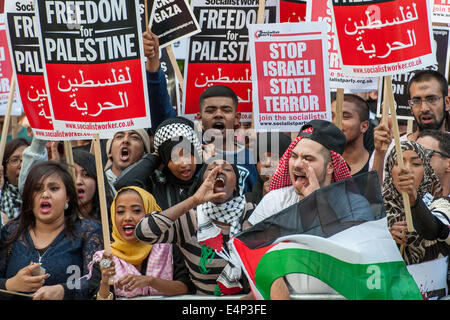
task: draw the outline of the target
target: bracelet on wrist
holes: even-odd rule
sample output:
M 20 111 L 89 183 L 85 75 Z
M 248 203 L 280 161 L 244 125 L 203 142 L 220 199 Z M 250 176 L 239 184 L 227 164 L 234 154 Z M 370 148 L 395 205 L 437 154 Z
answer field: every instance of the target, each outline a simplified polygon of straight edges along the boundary
M 108 296 L 106 298 L 100 297 L 102 296 L 98 293 L 97 292 L 96 299 L 97 300 L 113 300 L 114 296 L 112 292 L 109 292 Z

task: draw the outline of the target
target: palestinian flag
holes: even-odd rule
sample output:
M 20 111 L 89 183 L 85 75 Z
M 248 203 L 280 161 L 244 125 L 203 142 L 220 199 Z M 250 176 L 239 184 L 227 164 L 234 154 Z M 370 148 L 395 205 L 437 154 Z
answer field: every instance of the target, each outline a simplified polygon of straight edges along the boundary
M 368 222 L 347 229 L 328 238 L 309 235 L 292 235 L 279 238 L 273 243 L 265 247 L 253 249 L 248 247 L 238 238 L 232 239 L 232 248 L 249 280 L 254 295 L 259 299 L 270 299 L 270 289 L 273 281 L 280 277 L 284 277 L 289 287 L 297 293 L 338 293 L 348 299 L 357 300 L 367 299 L 374 300 L 407 300 L 416 299 L 421 300 L 422 296 L 416 283 L 408 271 L 396 245 L 387 228 L 386 218 L 380 220 Z
M 385 211 L 377 173 L 373 171 L 331 184 L 314 192 L 297 203 L 269 217 L 237 235 L 232 241 L 233 254 L 247 276 L 256 298 L 270 299 L 270 288 L 274 280 L 283 276 L 290 290 L 296 293 L 338 293 L 349 299 L 422 299 L 419 290 L 414 280 L 409 273 L 397 247 L 388 230 L 385 215 Z

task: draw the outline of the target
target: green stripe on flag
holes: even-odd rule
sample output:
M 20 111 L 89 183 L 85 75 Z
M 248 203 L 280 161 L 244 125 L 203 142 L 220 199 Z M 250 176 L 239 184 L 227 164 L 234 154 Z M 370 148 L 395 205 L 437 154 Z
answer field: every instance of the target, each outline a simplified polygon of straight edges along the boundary
M 265 299 L 270 299 L 270 289 L 274 280 L 287 274 L 298 273 L 310 275 L 324 282 L 346 298 L 352 300 L 422 300 L 422 296 L 416 283 L 407 270 L 405 263 L 401 261 L 365 264 L 354 264 L 342 261 L 327 254 L 305 249 L 287 248 L 267 252 L 258 263 L 255 273 L 255 285 Z

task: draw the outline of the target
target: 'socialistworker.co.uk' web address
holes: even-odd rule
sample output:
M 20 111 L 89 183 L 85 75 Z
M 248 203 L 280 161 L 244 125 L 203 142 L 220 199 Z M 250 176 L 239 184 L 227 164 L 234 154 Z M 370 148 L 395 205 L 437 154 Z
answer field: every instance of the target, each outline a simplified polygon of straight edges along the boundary
M 356 73 L 365 73 L 384 72 L 388 72 L 397 71 L 405 69 L 416 66 L 421 64 L 421 58 L 417 58 L 417 59 L 404 63 L 398 63 L 391 65 L 379 66 L 363 67 L 353 68 L 353 72 Z

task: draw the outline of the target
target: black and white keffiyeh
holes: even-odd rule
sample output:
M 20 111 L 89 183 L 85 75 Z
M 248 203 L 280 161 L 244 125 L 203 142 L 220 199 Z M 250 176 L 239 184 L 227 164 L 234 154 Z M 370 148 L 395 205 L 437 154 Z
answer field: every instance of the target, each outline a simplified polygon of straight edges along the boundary
M 238 292 L 243 288 L 239 281 L 242 273 L 241 269 L 238 265 L 236 258 L 230 249 L 228 243 L 224 245 L 221 229 L 215 224 L 213 220 L 229 224 L 230 226 L 230 237 L 234 236 L 241 231 L 241 220 L 244 214 L 246 201 L 244 196 L 239 196 L 225 203 L 218 205 L 208 202 L 202 204 L 197 207 L 197 217 L 198 223 L 197 238 L 199 242 L 213 250 L 219 256 L 228 261 L 228 263 L 222 271 L 217 280 L 218 286 L 217 295 L 224 294 L 233 294 Z
M 197 237 L 199 242 L 216 237 L 221 232 L 219 227 L 214 224 L 213 219 L 230 225 L 230 236 L 234 236 L 241 231 L 241 219 L 246 203 L 244 196 L 239 196 L 225 203 L 218 205 L 216 205 L 211 202 L 207 202 L 202 204 L 197 207 L 197 212 L 198 224 Z
M 22 202 L 21 195 L 17 186 L 15 186 L 7 181 L 5 181 L 5 184 L 1 194 L 0 207 L 0 211 L 4 212 L 7 215 L 8 219 L 12 219 L 16 218 L 19 214 L 20 209 Z
M 182 137 L 188 140 L 194 147 L 197 154 L 201 156 L 202 154 L 202 146 L 197 134 L 193 128 L 187 124 L 178 121 L 176 122 L 168 123 L 165 125 L 159 127 L 155 134 L 154 141 L 155 152 L 159 153 L 158 152 L 159 148 L 163 142 L 176 138 Z

